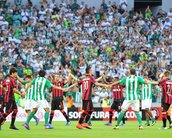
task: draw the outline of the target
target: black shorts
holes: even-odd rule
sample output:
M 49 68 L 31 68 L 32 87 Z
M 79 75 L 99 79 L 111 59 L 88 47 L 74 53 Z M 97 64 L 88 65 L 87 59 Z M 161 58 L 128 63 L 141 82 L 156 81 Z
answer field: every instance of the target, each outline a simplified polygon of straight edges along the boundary
M 83 100 L 82 103 L 82 110 L 93 110 L 93 105 L 92 100 Z
M 17 107 L 16 103 L 14 99 L 10 100 L 5 104 L 6 110 L 5 109 L 6 114 L 7 112 L 11 112 L 15 109 L 17 109 Z
M 166 103 L 162 103 L 161 105 L 162 109 L 162 112 L 167 112 L 171 104 Z
M 122 100 L 114 100 L 111 106 L 111 109 L 116 110 L 118 112 L 120 112 L 121 108 L 121 106 L 123 102 Z
M 51 105 L 51 110 L 63 110 L 64 108 L 63 102 L 63 98 L 61 97 L 57 97 L 59 98 L 53 98 Z

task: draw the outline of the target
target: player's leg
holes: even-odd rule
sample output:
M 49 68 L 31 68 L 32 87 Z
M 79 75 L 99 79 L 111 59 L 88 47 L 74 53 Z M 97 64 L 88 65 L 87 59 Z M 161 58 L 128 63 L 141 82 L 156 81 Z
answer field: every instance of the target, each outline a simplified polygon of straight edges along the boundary
M 30 121 L 36 113 L 38 109 L 38 107 L 37 109 L 36 107 L 32 109 L 32 112 L 30 112 L 25 123 L 28 124 L 30 123 Z
M 49 120 L 49 124 L 52 124 L 52 122 L 54 115 L 54 110 L 51 109 L 50 117 Z
M 155 119 L 152 114 L 149 108 L 147 108 L 145 109 L 146 115 L 146 119 L 149 121 L 150 118 L 152 121 L 152 125 L 156 124 L 155 123 Z M 148 124 L 150 123 L 148 122 L 147 122 Z
M 0 99 L 0 119 L 1 117 L 4 112 L 4 104 L 3 99 L 4 98 Z M 1 124 L 0 126 L 0 131 L 1 129 Z
M 138 100 L 133 100 L 131 106 L 132 108 L 135 112 L 135 114 L 137 118 L 139 125 L 139 129 L 140 129 L 144 128 L 142 126 L 142 118 L 139 112 L 140 111 L 139 107 L 140 109 L 140 101 Z
M 109 122 L 104 124 L 107 126 L 111 126 L 112 125 L 112 121 L 113 113 L 116 108 L 116 102 L 114 100 L 109 111 Z
M 141 106 L 143 111 L 144 110 L 145 111 L 146 123 L 145 125 L 148 126 L 150 126 L 150 122 L 149 124 L 150 119 L 148 114 L 146 110 L 147 106 L 146 107 L 147 103 L 145 99 L 141 101 Z
M 55 110 L 59 109 L 58 108 L 58 104 L 59 104 L 57 99 L 53 99 L 51 103 L 51 111 L 49 120 L 49 124 L 52 124 L 52 122 L 54 115 Z
M 3 97 L 0 96 L 0 118 L 2 114 L 3 112 L 4 114 L 4 104 Z
M 48 119 L 50 114 L 50 108 L 48 107 L 43 109 L 45 110 L 44 118 L 45 120 L 45 125 L 46 125 L 50 124 L 48 123 Z
M 87 114 L 85 118 L 85 123 L 82 124 L 82 126 L 86 128 L 91 129 L 88 124 L 88 121 L 91 117 L 91 115 L 93 111 L 93 104 L 91 100 L 89 100 L 87 106 L 87 110 L 88 110 Z
M 149 114 L 148 114 L 146 109 L 145 110 L 146 123 L 146 126 L 150 126 L 150 118 Z
M 16 119 L 16 116 L 18 111 L 17 106 L 15 100 L 13 103 L 13 107 L 12 108 L 13 112 L 11 118 L 11 122 L 10 129 L 18 130 L 18 128 L 16 128 L 14 124 Z
M 117 114 L 119 114 L 121 110 L 121 107 L 122 103 L 118 101 L 116 104 L 117 106 L 115 110 L 119 113 Z M 125 126 L 125 113 L 122 119 L 122 124 L 119 126 Z
M 66 120 L 67 121 L 65 126 L 69 126 L 70 124 L 69 118 L 67 114 L 64 110 L 65 109 L 60 110 L 61 114 L 62 113 Z
M 31 104 L 32 112 L 30 112 L 30 113 L 27 117 L 26 121 L 23 125 L 26 129 L 30 130 L 30 129 L 29 125 L 30 121 L 36 113 L 38 109 L 39 106 L 38 101 L 31 100 Z
M 66 122 L 65 126 L 69 126 L 70 124 L 69 118 L 67 114 L 64 110 L 64 107 L 62 99 L 60 102 L 60 111 L 63 115 L 65 118 L 67 122 Z
M 87 107 L 88 103 L 88 101 L 84 100 L 83 99 L 82 106 L 83 111 L 80 117 L 77 125 L 76 124 L 76 128 L 80 129 L 84 129 L 83 128 L 82 124 L 85 119 L 85 118 L 88 113 Z
M 169 106 L 170 105 L 166 103 L 162 103 L 162 120 L 163 124 L 162 129 L 166 129 L 166 123 L 167 117 L 167 113 Z
M 9 101 L 9 102 L 5 104 L 5 108 L 6 107 L 4 114 L 3 112 L 0 119 L 0 125 L 2 125 L 6 120 L 6 118 L 12 111 L 13 102 L 11 101 Z
M 44 128 L 47 129 L 52 129 L 54 128 L 50 125 L 52 124 L 49 124 L 49 121 L 48 121 L 50 113 L 50 108 L 48 102 L 45 100 L 41 100 L 38 102 L 41 107 L 45 110 L 44 119 L 45 119 L 45 123 Z
M 172 128 L 172 123 L 170 115 L 170 113 L 168 113 L 168 112 L 170 108 L 170 104 L 168 104 L 169 108 L 168 106 L 167 115 L 167 119 L 169 122 L 169 128 Z
M 155 122 L 155 118 L 152 114 L 151 109 L 150 111 L 152 104 L 152 99 L 147 99 L 147 105 L 146 110 L 148 114 L 152 121 L 152 126 L 155 125 L 156 121 Z
M 124 100 L 124 101 L 121 107 L 121 111 L 118 117 L 116 127 L 115 125 L 114 129 L 118 129 L 119 127 L 119 125 L 123 118 L 126 111 L 127 111 L 131 104 L 131 101 L 129 100 Z
M 31 100 L 26 100 L 25 105 L 25 112 L 27 113 L 27 117 L 31 112 L 31 108 L 32 110 L 31 106 L 32 102 L 31 104 Z M 39 117 L 38 119 L 34 113 L 33 119 L 34 117 L 36 124 L 37 126 L 39 123 Z

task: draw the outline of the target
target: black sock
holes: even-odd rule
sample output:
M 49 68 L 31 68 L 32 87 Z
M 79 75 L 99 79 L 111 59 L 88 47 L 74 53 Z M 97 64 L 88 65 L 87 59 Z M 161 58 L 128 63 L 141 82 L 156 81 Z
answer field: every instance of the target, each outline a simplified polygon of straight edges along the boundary
M 69 122 L 69 118 L 65 111 L 62 111 L 63 116 L 66 118 L 67 122 Z
M 14 110 L 12 114 L 11 122 L 11 126 L 15 126 L 14 125 L 16 118 L 16 117 L 18 110 Z
M 88 113 L 86 117 L 85 122 L 87 123 L 90 118 L 93 111 L 88 111 Z
M 163 123 L 163 127 L 166 127 L 166 118 L 162 118 Z
M 51 111 L 50 116 L 49 124 L 51 124 L 54 116 L 54 111 Z
M 125 117 L 123 115 L 123 119 L 122 120 L 124 125 L 125 123 Z
M 168 115 L 167 114 L 167 118 L 169 122 L 170 125 L 172 122 L 171 121 L 171 117 Z
M 113 113 L 110 109 L 109 114 L 109 123 L 113 123 L 112 122 Z
M 81 116 L 79 120 L 79 124 L 82 124 L 84 119 L 85 119 L 86 114 L 87 115 L 85 111 L 81 114 Z

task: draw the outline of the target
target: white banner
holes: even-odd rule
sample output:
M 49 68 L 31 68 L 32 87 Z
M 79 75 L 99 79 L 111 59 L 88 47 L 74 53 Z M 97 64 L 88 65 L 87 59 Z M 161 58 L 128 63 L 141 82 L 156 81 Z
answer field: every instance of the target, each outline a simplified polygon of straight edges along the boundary
M 16 119 L 16 121 L 26 121 L 27 115 L 24 109 L 20 107 L 18 107 L 18 111 Z M 59 110 L 56 110 L 54 116 L 53 121 L 66 121 L 66 120 L 63 115 Z M 44 121 L 44 113 L 45 113 L 44 109 L 40 108 L 39 108 L 36 114 L 36 116 L 41 120 L 39 121 Z M 8 120 L 6 121 L 11 121 L 11 114 L 6 118 Z M 65 106 L 64 110 L 66 111 L 67 114 L 67 108 Z M 30 120 L 33 121 L 34 121 L 34 119 Z

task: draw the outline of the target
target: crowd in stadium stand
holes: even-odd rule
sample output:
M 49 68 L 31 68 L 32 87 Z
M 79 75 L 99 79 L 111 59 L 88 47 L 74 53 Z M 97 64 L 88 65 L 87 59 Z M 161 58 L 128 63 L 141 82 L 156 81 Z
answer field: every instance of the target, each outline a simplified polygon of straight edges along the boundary
M 36 74 L 41 69 L 45 69 L 48 74 L 54 74 L 59 71 L 64 77 L 67 76 L 67 69 L 70 68 L 74 74 L 78 77 L 85 73 L 85 69 L 87 65 L 91 66 L 94 72 L 96 78 L 104 74 L 111 77 L 117 76 L 120 78 L 126 76 L 130 68 L 135 68 L 138 76 L 142 76 L 146 74 L 154 80 L 157 80 L 159 73 L 171 69 L 172 61 L 172 8 L 167 12 L 161 10 L 154 16 L 148 5 L 144 12 L 137 12 L 133 10 L 127 12 L 127 3 L 120 3 L 119 5 L 110 1 L 106 3 L 102 0 L 101 6 L 97 9 L 94 7 L 89 7 L 84 1 L 80 4 L 75 0 L 66 1 L 62 0 L 60 4 L 53 0 L 49 2 L 42 0 L 38 6 L 33 5 L 31 0 L 28 0 L 27 4 L 23 5 L 22 0 L 14 0 L 14 6 L 9 2 L 0 0 L 0 70 L 3 70 L 4 75 L 8 74 L 9 68 L 13 66 L 17 68 L 19 76 L 23 78 L 26 75 Z

